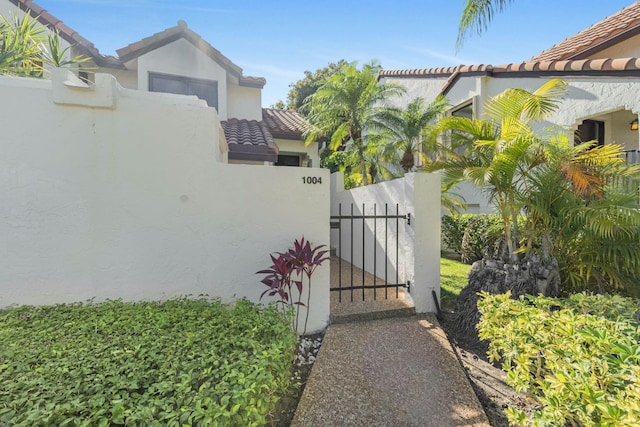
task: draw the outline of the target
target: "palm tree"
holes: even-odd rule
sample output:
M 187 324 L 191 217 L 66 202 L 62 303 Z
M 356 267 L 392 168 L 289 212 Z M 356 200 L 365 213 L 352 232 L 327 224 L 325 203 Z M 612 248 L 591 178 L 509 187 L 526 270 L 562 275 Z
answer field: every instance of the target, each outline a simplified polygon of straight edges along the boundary
M 47 35 L 45 27 L 41 26 L 36 20 L 31 18 L 28 11 L 23 18 L 15 17 L 11 23 L 0 15 L 0 74 L 36 77 L 42 77 L 46 65 L 54 67 L 61 67 L 88 61 L 85 57 L 79 56 L 71 57 L 69 47 L 62 49 L 58 32 Z
M 465 0 L 464 7 L 460 20 L 458 34 L 455 48 L 459 49 L 462 45 L 469 32 L 474 31 L 479 35 L 484 30 L 486 30 L 488 25 L 496 14 L 503 11 L 513 0 Z
M 377 76 L 381 68 L 377 63 L 371 62 L 358 70 L 355 63 L 344 64 L 339 71 L 324 80 L 317 91 L 305 100 L 305 107 L 309 113 L 307 118 L 310 125 L 306 135 L 307 144 L 321 137 L 331 134 L 330 145 L 331 150 L 343 149 L 355 151 L 362 178 L 363 185 L 369 184 L 366 155 L 367 139 L 366 135 L 387 127 L 385 119 L 391 115 L 391 108 L 386 105 L 386 100 L 404 93 L 404 89 L 398 85 L 386 83 L 378 84 Z
M 0 74 L 23 75 L 30 75 L 36 71 L 40 71 L 40 57 L 43 51 L 43 43 L 46 37 L 44 34 L 44 28 L 38 25 L 36 21 L 29 18 L 28 14 L 22 19 L 15 17 L 13 22 L 7 21 L 4 17 L 0 17 Z
M 640 177 L 640 167 L 626 165 L 622 159 L 622 147 L 614 145 L 593 147 L 593 143 L 585 143 L 574 147 L 565 133 L 548 136 L 533 130 L 532 123 L 541 120 L 556 109 L 567 84 L 556 79 L 548 82 L 532 93 L 519 89 L 509 89 L 491 100 L 486 107 L 487 120 L 459 117 L 446 117 L 439 122 L 438 129 L 447 139 L 439 146 L 441 158 L 430 165 L 430 169 L 444 171 L 444 181 L 451 183 L 467 180 L 486 191 L 502 218 L 509 262 L 518 263 L 522 254 L 529 256 L 537 252 L 547 264 L 560 264 L 564 289 L 591 288 L 602 290 L 608 285 L 621 287 L 638 282 L 640 267 L 636 256 L 640 222 L 640 210 L 637 204 L 638 195 L 621 184 Z M 518 227 L 518 217 L 525 213 L 525 225 L 522 236 Z M 630 243 L 615 248 L 615 241 Z
M 429 126 L 434 122 L 437 117 L 445 112 L 449 106 L 448 102 L 444 96 L 439 96 L 427 106 L 422 98 L 417 98 L 408 104 L 406 109 L 402 110 L 397 118 L 389 120 L 390 125 L 394 138 L 389 146 L 392 150 L 393 161 L 399 163 L 405 173 L 413 169 L 415 165 L 416 154 L 425 152 L 423 145 L 423 138 Z
M 527 222 L 525 249 L 530 252 L 539 243 L 543 257 L 553 257 L 558 260 L 563 289 L 568 292 L 589 290 L 600 293 L 613 290 L 625 292 L 635 296 L 640 295 L 640 266 L 637 260 L 638 247 L 640 240 L 640 210 L 638 205 L 637 180 L 640 176 L 640 165 L 628 165 L 622 159 L 623 147 L 615 144 L 594 147 L 592 141 L 574 146 L 565 134 L 551 140 L 546 148 L 546 161 L 530 171 L 526 178 L 528 190 L 520 196 L 527 199 L 520 201 L 526 206 Z M 626 185 L 630 182 L 635 184 L 635 189 Z
M 533 93 L 518 89 L 509 89 L 488 102 L 486 112 L 488 119 L 449 117 L 442 119 L 437 126 L 441 136 L 438 159 L 427 167 L 434 170 L 443 170 L 444 182 L 453 183 L 467 180 L 486 191 L 502 219 L 506 249 L 500 259 L 474 265 L 470 273 L 468 285 L 462 290 L 456 303 L 455 326 L 473 340 L 479 315 L 476 304 L 479 292 L 495 293 L 510 290 L 513 296 L 542 293 L 548 295 L 586 290 L 605 291 L 614 288 L 636 295 L 640 293 L 640 263 L 637 256 L 640 237 L 640 209 L 638 205 L 637 180 L 633 191 L 628 189 L 627 181 L 640 179 L 640 167 L 625 165 L 620 146 L 593 147 L 591 142 L 573 147 L 567 134 L 535 133 L 532 123 L 541 120 L 556 109 L 566 84 L 559 80 L 551 80 Z M 524 224 L 521 231 L 517 228 L 519 222 Z
M 519 192 L 525 189 L 526 184 L 523 179 L 528 171 L 543 161 L 541 150 L 541 142 L 532 129 L 531 122 L 540 120 L 556 109 L 559 95 L 563 92 L 566 85 L 563 81 L 556 79 L 550 81 L 532 93 L 519 89 L 509 89 L 488 102 L 485 109 L 489 120 L 452 116 L 442 119 L 438 125 L 438 131 L 449 135 L 449 147 L 441 147 L 444 157 L 429 166 L 429 170 L 444 170 L 444 182 L 458 182 L 466 180 L 488 192 L 490 199 L 502 217 L 507 248 L 512 261 L 517 261 L 516 251 L 518 247 L 518 225 L 517 218 L 523 207 L 518 198 Z

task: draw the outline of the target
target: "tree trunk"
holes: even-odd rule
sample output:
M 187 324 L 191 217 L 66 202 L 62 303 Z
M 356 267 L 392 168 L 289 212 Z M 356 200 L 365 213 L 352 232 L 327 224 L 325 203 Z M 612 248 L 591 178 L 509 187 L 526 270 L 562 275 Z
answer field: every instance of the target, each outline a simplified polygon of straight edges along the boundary
M 459 294 L 455 308 L 454 326 L 460 335 L 470 342 L 478 342 L 476 327 L 480 317 L 477 307 L 478 292 L 485 292 L 491 294 L 505 293 L 510 290 L 512 298 L 517 298 L 524 294 L 551 296 L 558 296 L 560 280 L 557 260 L 551 256 L 546 262 L 540 254 L 532 253 L 517 263 L 506 263 L 500 260 L 481 260 L 474 263 L 470 272 L 468 284 Z
M 368 180 L 366 162 L 365 157 L 364 159 L 363 147 L 358 146 L 358 158 L 360 163 L 361 171 L 363 178 L 363 186 L 369 185 L 368 184 Z
M 403 155 L 401 159 L 400 164 L 403 169 L 404 172 L 407 173 L 413 168 L 414 164 L 414 155 L 412 151 L 404 151 Z
M 373 184 L 377 182 L 377 168 L 375 164 L 373 163 L 372 162 L 369 166 L 369 173 L 371 180 L 371 184 Z

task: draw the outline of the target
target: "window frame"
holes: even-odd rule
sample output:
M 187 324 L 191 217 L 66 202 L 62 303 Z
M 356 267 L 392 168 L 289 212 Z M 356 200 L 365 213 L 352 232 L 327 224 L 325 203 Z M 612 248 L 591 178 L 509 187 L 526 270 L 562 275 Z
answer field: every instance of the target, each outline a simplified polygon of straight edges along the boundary
M 153 72 L 148 72 L 148 88 L 149 92 L 164 93 L 170 93 L 182 95 L 192 95 L 206 101 L 209 107 L 219 109 L 219 82 L 216 80 L 203 79 L 177 75 Z M 177 81 L 185 85 L 188 93 L 166 92 L 168 91 L 157 90 L 153 87 L 159 83 L 154 83 L 154 78 Z M 215 106 L 209 103 L 210 99 L 204 98 L 193 92 L 198 92 L 190 89 L 193 88 L 192 84 L 205 85 L 214 88 L 215 92 Z

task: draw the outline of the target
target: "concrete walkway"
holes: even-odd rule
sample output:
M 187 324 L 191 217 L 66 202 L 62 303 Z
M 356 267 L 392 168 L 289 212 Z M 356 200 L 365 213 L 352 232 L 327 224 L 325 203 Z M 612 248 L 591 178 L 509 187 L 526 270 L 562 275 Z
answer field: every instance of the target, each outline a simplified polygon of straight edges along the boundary
M 435 319 L 429 316 L 411 316 L 331 325 L 327 330 L 319 353 L 292 423 L 293 427 L 346 426 L 419 426 L 423 427 L 476 426 L 490 426 L 475 394 L 444 333 Z

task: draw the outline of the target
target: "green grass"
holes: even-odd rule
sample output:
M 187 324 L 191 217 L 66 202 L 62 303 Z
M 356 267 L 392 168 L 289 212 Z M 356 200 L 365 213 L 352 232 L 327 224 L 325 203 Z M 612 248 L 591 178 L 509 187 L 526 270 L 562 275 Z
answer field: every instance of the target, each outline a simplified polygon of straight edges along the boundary
M 193 300 L 182 298 L 161 302 L 125 303 L 121 301 L 110 301 L 99 304 L 72 304 L 36 307 L 25 306 L 0 312 L 0 425 L 22 426 L 77 425 L 106 426 L 125 425 L 148 426 L 181 426 L 186 425 L 251 426 L 264 425 L 279 396 L 283 394 L 290 382 L 290 366 L 295 353 L 296 337 L 290 326 L 290 319 L 272 306 L 264 307 L 242 300 L 231 306 L 205 299 Z
M 467 284 L 468 276 L 471 266 L 463 263 L 445 258 L 441 258 L 441 307 L 446 310 L 450 310 L 454 307 L 456 299 L 460 292 Z

